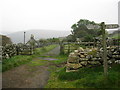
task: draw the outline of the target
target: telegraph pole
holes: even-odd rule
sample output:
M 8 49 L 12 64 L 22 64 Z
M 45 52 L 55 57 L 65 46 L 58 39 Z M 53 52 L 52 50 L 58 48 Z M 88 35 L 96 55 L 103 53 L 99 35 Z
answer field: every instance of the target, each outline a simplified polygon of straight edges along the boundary
M 102 34 L 103 46 L 103 60 L 104 70 L 104 74 L 106 78 L 108 74 L 108 69 L 107 56 L 107 52 L 106 39 L 106 34 L 105 30 L 106 26 L 104 22 L 102 22 L 101 25 Z
M 24 45 L 25 43 L 25 36 L 26 32 L 24 32 Z

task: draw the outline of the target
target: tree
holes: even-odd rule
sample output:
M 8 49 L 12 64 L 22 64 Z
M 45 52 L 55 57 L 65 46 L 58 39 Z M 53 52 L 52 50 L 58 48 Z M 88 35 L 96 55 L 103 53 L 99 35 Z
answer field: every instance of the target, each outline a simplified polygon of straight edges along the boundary
M 74 24 L 70 27 L 74 30 L 78 29 L 77 28 L 77 25 L 75 24 Z
M 71 34 L 67 36 L 66 39 L 67 42 L 74 42 L 75 41 L 75 37 Z
M 84 41 L 88 41 L 92 42 L 93 41 L 93 37 L 90 35 L 88 35 L 84 37 Z
M 92 41 L 94 37 L 96 37 L 100 35 L 101 34 L 99 29 L 89 29 L 85 26 L 91 24 L 95 25 L 98 24 L 93 21 L 90 21 L 85 19 L 81 19 L 76 23 L 78 24 L 73 24 L 71 27 L 72 29 L 71 33 L 72 31 L 72 36 L 74 36 L 74 38 L 81 38 L 83 39 L 84 37 L 84 41 Z M 77 39 L 73 39 L 75 40 Z

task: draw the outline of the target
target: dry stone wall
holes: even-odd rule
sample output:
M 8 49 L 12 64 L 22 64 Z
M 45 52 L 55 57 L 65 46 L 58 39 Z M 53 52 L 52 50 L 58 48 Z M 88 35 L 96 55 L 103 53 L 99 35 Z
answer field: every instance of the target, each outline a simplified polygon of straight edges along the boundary
M 2 56 L 1 54 L 2 60 L 10 58 L 13 56 L 18 55 L 29 55 L 33 54 L 33 50 L 32 46 L 28 45 L 21 44 L 15 45 L 17 44 L 10 44 L 12 45 L 1 46 L 0 49 L 1 47 L 1 52 Z
M 96 66 L 103 65 L 103 58 L 102 60 L 103 55 L 103 51 L 102 47 L 101 49 L 96 48 L 88 49 L 90 48 L 83 49 L 81 46 L 79 49 L 74 51 L 75 52 L 70 53 L 68 58 L 66 68 L 66 72 L 75 71 L 79 70 L 79 68 L 88 67 L 92 67 Z M 116 63 L 120 63 L 120 48 L 118 47 L 107 47 L 108 56 L 107 54 L 108 65 L 109 64 Z
M 7 59 L 11 57 L 16 55 L 17 54 L 16 51 L 17 53 L 16 49 L 16 45 L 12 44 L 14 45 L 7 45 L 3 47 L 2 48 L 2 59 Z

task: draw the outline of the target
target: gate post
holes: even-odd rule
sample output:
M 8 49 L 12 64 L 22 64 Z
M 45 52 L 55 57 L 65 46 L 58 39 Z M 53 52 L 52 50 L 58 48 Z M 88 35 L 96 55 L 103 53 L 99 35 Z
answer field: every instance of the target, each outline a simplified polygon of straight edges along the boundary
M 60 43 L 60 54 L 64 54 L 64 45 L 62 41 L 60 41 L 59 45 Z

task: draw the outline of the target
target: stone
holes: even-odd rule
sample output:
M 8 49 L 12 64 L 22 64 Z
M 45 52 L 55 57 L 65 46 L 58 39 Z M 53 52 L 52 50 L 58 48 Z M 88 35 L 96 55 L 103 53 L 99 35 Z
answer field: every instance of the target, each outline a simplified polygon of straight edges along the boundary
M 81 59 L 82 58 L 86 57 L 84 55 L 80 55 Z
M 87 61 L 83 61 L 81 62 L 79 63 L 86 66 L 87 65 Z
M 88 61 L 89 64 L 94 65 L 98 65 L 96 64 L 100 65 L 100 62 L 98 61 Z
M 92 58 L 93 61 L 97 60 L 97 58 Z
M 83 66 L 80 64 L 75 64 L 67 63 L 67 67 L 74 69 L 78 69 L 79 68 Z
M 81 47 L 79 47 L 78 50 L 80 52 L 84 52 L 84 49 Z
M 115 62 L 116 64 L 120 64 L 120 60 L 116 60 Z
M 89 54 L 85 53 L 84 56 L 87 56 Z
M 79 57 L 77 56 L 73 56 L 75 57 L 70 57 L 68 58 L 68 62 L 74 63 L 78 63 L 79 61 Z
M 69 57 L 75 56 L 75 53 L 73 52 L 69 54 Z
M 116 51 L 114 52 L 112 53 L 114 54 L 118 54 L 118 52 Z
M 80 52 L 78 50 L 74 50 L 75 54 L 76 53 Z
M 112 64 L 112 61 L 110 60 L 109 59 L 108 64 Z
M 80 58 L 80 61 L 88 61 L 90 59 L 84 58 Z

